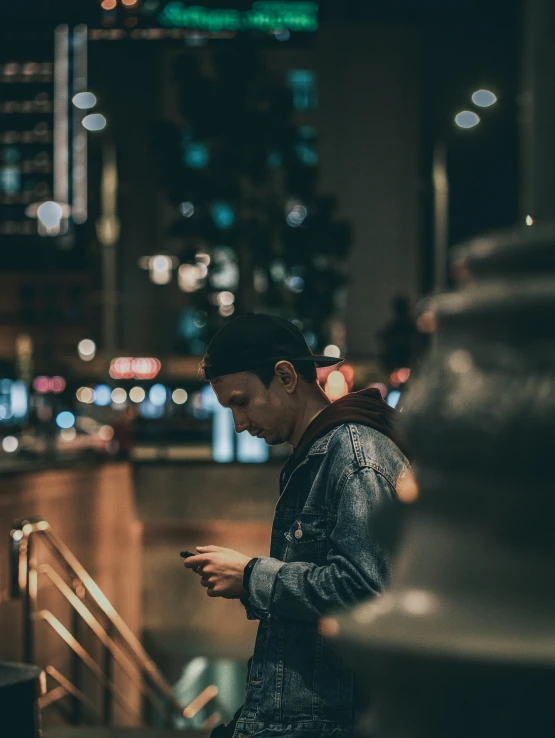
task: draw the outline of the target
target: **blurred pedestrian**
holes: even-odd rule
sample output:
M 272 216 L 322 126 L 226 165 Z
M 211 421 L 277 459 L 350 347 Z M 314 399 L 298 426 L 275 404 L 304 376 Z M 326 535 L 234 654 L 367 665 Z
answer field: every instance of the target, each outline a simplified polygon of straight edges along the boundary
M 400 368 L 409 368 L 413 366 L 413 360 L 418 349 L 419 335 L 414 321 L 411 315 L 410 301 L 407 297 L 399 295 L 392 302 L 392 308 L 393 316 L 391 320 L 378 334 L 378 341 L 381 345 L 380 357 L 387 372 L 391 372 Z

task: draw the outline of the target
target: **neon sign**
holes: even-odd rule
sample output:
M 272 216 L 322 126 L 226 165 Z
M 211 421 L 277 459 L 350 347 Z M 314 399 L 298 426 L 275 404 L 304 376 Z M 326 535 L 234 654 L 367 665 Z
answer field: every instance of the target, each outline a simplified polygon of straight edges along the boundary
M 251 10 L 241 11 L 234 9 L 213 9 L 198 5 L 188 6 L 179 0 L 175 0 L 167 4 L 158 17 L 161 24 L 167 27 L 185 28 L 208 31 L 213 33 L 248 30 L 266 31 L 268 32 L 282 30 L 312 32 L 318 30 L 318 6 L 315 2 L 301 1 L 257 0 Z

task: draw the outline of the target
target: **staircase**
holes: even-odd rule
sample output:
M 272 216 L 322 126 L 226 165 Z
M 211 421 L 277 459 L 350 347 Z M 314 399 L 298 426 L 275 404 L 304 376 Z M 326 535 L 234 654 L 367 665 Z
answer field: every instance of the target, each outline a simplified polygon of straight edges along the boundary
M 6 679 L 0 678 L 0 706 L 11 706 L 10 718 L 3 707 L 2 728 L 15 738 L 36 738 L 38 720 L 23 729 L 22 715 L 42 712 L 45 738 L 172 738 L 184 731 L 192 738 L 207 738 L 226 710 L 221 708 L 216 686 L 196 683 L 189 684 L 188 700 L 181 703 L 157 666 L 90 576 L 45 520 L 37 518 L 16 522 L 10 533 L 10 601 L 2 603 L 20 616 L 20 628 L 14 629 L 14 636 L 22 641 L 22 660 L 29 664 L 35 663 L 37 639 L 49 636 L 43 643 L 63 643 L 67 651 L 67 659 L 34 667 L 18 664 L 1 664 Z M 14 704 L 13 683 L 30 704 L 24 709 Z M 29 685 L 24 695 L 21 673 Z M 193 729 L 202 723 L 201 730 Z

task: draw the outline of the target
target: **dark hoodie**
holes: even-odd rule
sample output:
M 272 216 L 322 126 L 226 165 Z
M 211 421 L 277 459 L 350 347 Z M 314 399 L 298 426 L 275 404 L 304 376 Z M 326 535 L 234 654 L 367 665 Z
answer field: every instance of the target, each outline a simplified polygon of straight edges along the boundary
M 398 413 L 384 401 L 378 389 L 366 389 L 355 393 L 351 393 L 330 404 L 316 416 L 306 429 L 292 455 L 288 460 L 283 470 L 283 480 L 286 481 L 293 471 L 304 459 L 315 442 L 337 426 L 347 423 L 361 424 L 372 428 L 382 433 L 392 440 L 406 456 L 407 452 L 399 438 L 396 429 Z

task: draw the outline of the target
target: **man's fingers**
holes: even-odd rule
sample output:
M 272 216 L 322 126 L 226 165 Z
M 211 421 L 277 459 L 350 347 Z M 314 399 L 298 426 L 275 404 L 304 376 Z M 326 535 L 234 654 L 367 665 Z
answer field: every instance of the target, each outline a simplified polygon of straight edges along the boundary
M 216 597 L 220 596 L 218 593 L 217 594 L 213 588 L 208 588 L 207 591 L 207 595 L 210 597 Z
M 196 547 L 196 550 L 200 552 L 201 553 L 207 553 L 221 551 L 222 549 L 221 547 L 212 545 L 208 545 L 210 546 L 204 546 Z
M 187 568 L 194 569 L 196 570 L 199 566 L 203 566 L 208 563 L 210 559 L 205 555 L 195 555 L 189 557 L 185 560 L 184 565 Z

